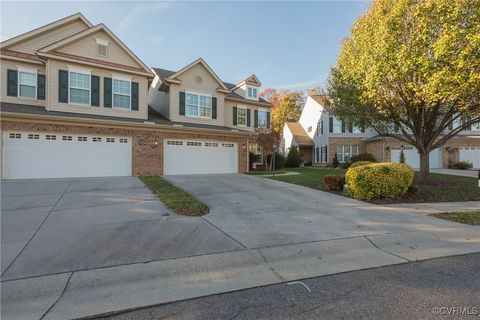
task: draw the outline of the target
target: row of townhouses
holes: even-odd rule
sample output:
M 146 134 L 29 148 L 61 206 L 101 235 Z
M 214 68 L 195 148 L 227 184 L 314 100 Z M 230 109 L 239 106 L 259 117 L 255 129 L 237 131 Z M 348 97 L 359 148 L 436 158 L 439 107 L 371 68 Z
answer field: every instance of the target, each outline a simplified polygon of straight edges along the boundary
M 260 148 L 255 143 L 255 128 L 269 128 L 271 104 L 259 97 L 261 83 L 255 74 L 237 84 L 225 82 L 200 58 L 179 70 L 168 70 L 148 67 L 114 34 L 103 24 L 93 25 L 82 15 L 78 13 L 1 42 L 1 80 L 0 84 L 2 141 L 1 178 L 8 179 L 111 176 L 219 173 L 235 173 L 248 171 L 248 152 L 260 153 Z
M 343 121 L 329 114 L 325 107 L 325 97 L 320 95 L 311 95 L 306 100 L 302 113 L 298 122 L 285 124 L 283 132 L 282 149 L 286 155 L 292 146 L 297 146 L 304 163 L 316 166 L 324 166 L 331 165 L 336 153 L 339 163 L 344 163 L 352 157 L 362 153 L 371 153 L 377 161 L 385 161 L 400 162 L 400 150 L 404 149 L 405 161 L 414 168 L 419 168 L 419 156 L 417 150 L 412 145 L 405 145 L 398 140 L 379 136 L 374 130 L 357 128 L 349 126 Z M 480 168 L 480 122 L 468 129 L 460 133 L 449 141 L 443 146 L 434 150 L 430 154 L 430 168 L 447 168 L 450 164 L 462 161 L 468 161 L 476 168 Z M 460 123 L 453 123 L 450 130 L 458 127 Z

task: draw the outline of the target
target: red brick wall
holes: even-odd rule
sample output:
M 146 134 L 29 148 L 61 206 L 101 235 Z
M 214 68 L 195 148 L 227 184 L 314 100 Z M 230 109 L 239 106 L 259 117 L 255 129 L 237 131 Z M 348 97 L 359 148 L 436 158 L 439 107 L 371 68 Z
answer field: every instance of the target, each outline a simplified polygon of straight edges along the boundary
M 212 140 L 238 143 L 238 172 L 247 172 L 247 148 L 242 147 L 247 145 L 247 137 L 189 132 L 176 132 L 161 130 L 129 129 L 92 126 L 68 125 L 64 124 L 50 123 L 19 122 L 13 121 L 1 121 L 2 130 L 15 130 L 22 131 L 43 132 L 64 133 L 94 135 L 130 136 L 133 140 L 132 147 L 132 174 L 136 176 L 141 175 L 163 175 L 163 140 L 169 138 L 186 139 Z

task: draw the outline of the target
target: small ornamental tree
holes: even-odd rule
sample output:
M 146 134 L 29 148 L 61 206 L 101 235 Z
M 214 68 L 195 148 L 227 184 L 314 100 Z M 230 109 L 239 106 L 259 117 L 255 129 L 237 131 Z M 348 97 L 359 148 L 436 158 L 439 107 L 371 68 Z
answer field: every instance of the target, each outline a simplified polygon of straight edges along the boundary
M 265 128 L 255 128 L 256 135 L 256 139 L 257 143 L 261 146 L 262 152 L 264 156 L 265 166 L 267 170 L 271 168 L 271 162 L 267 161 L 272 157 L 267 157 L 272 155 L 274 148 L 278 143 L 278 135 L 272 130 Z
M 337 116 L 358 127 L 366 126 L 374 129 L 382 136 L 392 137 L 417 148 L 420 159 L 420 178 L 426 179 L 429 172 L 429 152 L 443 145 L 462 130 L 467 130 L 474 124 L 480 122 L 480 6 L 478 0 L 375 0 L 365 14 L 355 22 L 350 35 L 343 43 L 335 66 L 331 71 L 328 82 L 328 92 L 331 99 L 329 108 Z
M 299 167 L 302 161 L 298 150 L 296 146 L 292 146 L 289 150 L 285 163 L 285 166 L 288 167 Z
M 399 160 L 400 163 L 405 163 L 406 159 L 405 158 L 405 154 L 403 148 L 400 153 Z

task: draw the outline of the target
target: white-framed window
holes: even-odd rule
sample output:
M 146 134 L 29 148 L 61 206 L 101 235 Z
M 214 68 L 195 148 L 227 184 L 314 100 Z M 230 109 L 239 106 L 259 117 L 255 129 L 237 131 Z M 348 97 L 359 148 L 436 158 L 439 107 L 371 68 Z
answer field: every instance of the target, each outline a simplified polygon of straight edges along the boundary
M 106 138 L 106 142 L 109 143 L 114 143 L 115 142 L 115 138 Z
M 186 92 L 186 113 L 185 111 L 186 116 L 206 118 L 211 118 L 212 110 L 212 98 L 213 97 L 190 92 Z
M 207 147 L 218 147 L 218 143 L 214 143 L 206 142 L 205 145 Z
M 340 163 L 343 163 L 348 161 L 353 157 L 358 155 L 358 146 L 356 145 L 352 145 L 348 146 L 337 146 L 337 157 Z
M 258 127 L 263 128 L 267 128 L 267 123 L 268 123 L 267 119 L 268 115 L 267 111 L 262 110 L 258 110 Z
M 202 143 L 201 142 L 191 141 L 187 141 L 187 146 L 202 146 Z
M 320 160 L 322 163 L 326 163 L 328 162 L 327 147 L 326 145 L 322 145 L 320 150 L 321 154 L 320 156 Z
M 19 133 L 10 133 L 9 136 L 9 138 L 14 139 L 21 139 L 22 135 Z
M 126 78 L 122 78 L 112 77 L 112 92 L 113 98 L 112 96 L 113 105 L 112 103 L 113 108 L 131 110 L 131 80 Z
M 242 108 L 238 107 L 237 110 L 237 125 L 246 126 L 247 124 L 247 110 L 246 108 Z
M 90 85 L 91 77 L 90 72 L 83 71 L 79 70 L 69 69 L 69 103 L 86 105 L 90 105 L 91 93 L 91 83 Z
M 249 152 L 255 155 L 255 158 L 253 162 L 254 163 L 260 164 L 263 163 L 263 154 L 262 149 L 260 144 L 256 143 L 250 143 L 249 146 Z
M 307 130 L 309 131 L 307 132 L 311 132 L 312 130 L 312 126 L 309 126 Z
M 258 97 L 258 89 L 254 87 L 247 87 L 247 97 L 251 99 L 257 99 Z
M 323 135 L 323 121 L 321 118 L 317 124 L 317 136 L 322 135 Z
M 30 69 L 26 69 L 18 68 L 18 93 L 19 97 L 33 99 L 37 99 L 37 70 Z
M 102 138 L 100 137 L 93 137 L 92 140 L 94 142 L 101 142 L 102 140 Z
M 37 140 L 39 139 L 39 134 L 28 134 L 28 139 L 32 139 Z
M 47 140 L 56 140 L 56 135 L 46 135 L 45 138 Z
M 65 141 L 72 141 L 72 136 L 62 136 L 62 140 Z
M 315 164 L 316 163 L 320 162 L 320 149 L 319 147 L 315 147 L 314 160 Z
M 333 133 L 342 133 L 342 121 L 340 119 L 333 117 Z
M 182 141 L 172 140 L 168 140 L 167 143 L 167 145 L 183 145 L 183 142 Z
M 108 53 L 108 51 L 107 50 L 109 41 L 107 40 L 96 38 L 96 51 L 97 55 L 103 57 L 107 57 Z
M 119 141 L 121 143 L 128 143 L 128 139 L 126 138 L 120 138 Z
M 78 141 L 82 142 L 86 142 L 87 141 L 87 137 L 83 136 L 79 136 L 78 139 Z
M 234 146 L 234 144 L 232 143 L 222 143 L 222 147 L 229 148 L 233 148 Z

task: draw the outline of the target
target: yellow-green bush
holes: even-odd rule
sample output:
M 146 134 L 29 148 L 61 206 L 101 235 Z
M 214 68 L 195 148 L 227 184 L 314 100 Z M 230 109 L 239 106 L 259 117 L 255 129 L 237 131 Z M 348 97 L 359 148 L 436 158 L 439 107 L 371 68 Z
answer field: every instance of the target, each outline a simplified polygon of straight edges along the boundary
M 414 175 L 413 169 L 409 165 L 398 163 L 385 162 L 383 163 L 375 163 L 349 168 L 345 175 L 346 183 L 349 193 L 353 198 L 361 200 L 367 200 L 375 198 L 390 198 L 397 197 L 406 193 L 412 184 Z
M 374 163 L 375 162 L 367 161 L 359 161 L 352 163 L 349 168 L 353 168 L 366 165 Z

